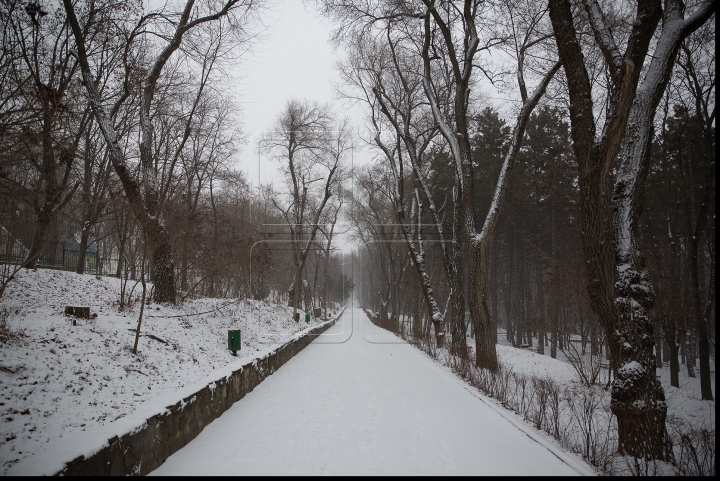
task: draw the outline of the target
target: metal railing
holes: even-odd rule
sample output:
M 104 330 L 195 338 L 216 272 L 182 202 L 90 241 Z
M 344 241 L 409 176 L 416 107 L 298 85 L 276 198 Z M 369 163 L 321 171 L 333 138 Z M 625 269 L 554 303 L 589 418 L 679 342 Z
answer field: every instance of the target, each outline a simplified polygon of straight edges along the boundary
M 80 251 L 79 244 L 67 242 L 55 242 L 44 249 L 37 261 L 37 267 L 73 271 L 77 269 Z M 27 255 L 28 249 L 5 228 L 0 225 L 0 263 L 7 264 L 21 264 Z M 114 275 L 118 264 L 118 259 L 98 257 L 96 245 L 91 245 L 85 251 L 85 272 L 91 274 Z

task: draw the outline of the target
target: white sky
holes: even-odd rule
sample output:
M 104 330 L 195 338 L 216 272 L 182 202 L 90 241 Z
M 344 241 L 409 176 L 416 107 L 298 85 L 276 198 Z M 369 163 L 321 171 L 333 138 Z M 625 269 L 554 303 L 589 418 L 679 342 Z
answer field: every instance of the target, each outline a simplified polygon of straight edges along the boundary
M 334 103 L 337 115 L 348 115 L 341 101 L 337 100 L 332 81 L 338 77 L 333 67 L 338 58 L 338 54 L 329 42 L 331 26 L 311 5 L 305 6 L 301 0 L 276 0 L 264 17 L 268 28 L 264 33 L 265 39 L 257 45 L 252 55 L 242 59 L 239 67 L 244 75 L 236 90 L 236 99 L 243 109 L 244 131 L 248 140 L 240 155 L 239 169 L 246 173 L 249 182 L 254 186 L 258 186 L 258 162 L 260 166 L 260 181 L 263 185 L 276 176 L 276 165 L 264 156 L 258 157 L 257 141 L 263 130 L 269 130 L 287 101 L 294 98 Z M 350 116 L 360 117 L 359 108 L 353 108 Z
M 336 115 L 349 117 L 356 130 L 362 123 L 362 110 L 358 104 L 352 107 L 337 98 L 333 83 L 338 77 L 333 67 L 340 56 L 330 44 L 331 24 L 311 6 L 300 0 L 276 0 L 263 17 L 268 29 L 263 32 L 265 38 L 254 48 L 252 55 L 247 55 L 239 61 L 235 91 L 237 101 L 242 109 L 243 127 L 247 140 L 240 153 L 237 168 L 245 173 L 250 185 L 256 187 L 258 183 L 265 184 L 279 178 L 278 164 L 263 155 L 259 156 L 257 142 L 264 130 L 269 130 L 289 99 L 304 99 L 333 104 Z M 347 230 L 347 225 L 343 221 L 336 229 L 335 246 L 344 251 L 351 250 L 351 241 L 343 232 Z M 370 157 L 369 151 L 360 147 L 362 142 L 358 140 L 352 156 L 355 164 L 367 162 Z

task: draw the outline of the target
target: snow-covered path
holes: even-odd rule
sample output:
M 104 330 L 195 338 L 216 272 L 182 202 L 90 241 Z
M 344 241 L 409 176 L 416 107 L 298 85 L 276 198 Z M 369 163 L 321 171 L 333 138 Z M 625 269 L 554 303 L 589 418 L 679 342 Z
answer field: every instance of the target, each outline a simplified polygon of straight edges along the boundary
M 540 434 L 522 432 L 510 414 L 501 414 L 499 409 L 416 349 L 372 324 L 361 310 L 348 308 L 339 322 L 205 429 L 195 440 L 173 455 L 152 474 L 163 475 L 448 475 L 566 475 L 593 474 L 591 468 L 574 456 L 563 452 Z

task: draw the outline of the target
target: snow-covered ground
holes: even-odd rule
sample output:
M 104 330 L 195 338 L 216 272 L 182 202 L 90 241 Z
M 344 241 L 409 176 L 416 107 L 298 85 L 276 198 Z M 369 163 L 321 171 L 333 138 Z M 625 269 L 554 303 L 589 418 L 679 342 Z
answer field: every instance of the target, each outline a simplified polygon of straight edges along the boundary
M 157 410 L 174 403 L 243 359 L 253 359 L 310 326 L 292 322 L 289 308 L 263 302 L 208 299 L 188 301 L 178 306 L 146 306 L 137 357 L 131 353 L 139 305 L 119 313 L 120 280 L 51 270 L 21 271 L 0 301 L 0 369 L 0 475 L 40 458 L 66 457 L 60 446 L 82 440 L 88 447 L 109 438 L 108 432 L 130 429 Z M 373 326 L 359 310 L 347 313 L 352 316 L 328 332 L 231 409 L 234 429 L 206 428 L 196 442 L 204 447 L 190 458 L 221 461 L 214 452 L 253 462 L 231 473 L 418 473 L 481 473 L 516 473 L 537 474 L 544 469 L 555 474 L 557 459 L 565 459 L 564 467 L 578 460 L 559 449 L 557 442 L 489 399 L 398 337 Z M 501 335 L 498 353 L 502 366 L 519 374 L 555 380 L 567 394 L 584 392 L 576 372 L 559 351 L 558 358 L 508 346 Z M 670 429 L 680 420 L 696 427 L 715 427 L 715 402 L 700 401 L 699 378 L 688 378 L 685 366 L 681 366 L 679 389 L 669 386 L 669 368 L 665 366 L 659 371 L 668 402 L 668 418 Z M 63 314 L 65 305 L 89 306 L 96 319 L 79 320 L 75 327 Z M 228 328 L 242 330 L 242 350 L 234 358 L 226 348 Z M 533 440 L 526 454 L 504 452 L 505 438 L 519 444 Z M 605 417 L 610 393 L 601 389 L 594 389 Z M 211 447 L 215 435 L 227 445 Z M 552 462 L 543 457 L 550 452 L 556 453 Z M 464 390 L 455 392 L 448 379 Z M 514 437 L 519 432 L 524 432 L 522 443 Z M 470 393 L 473 399 L 454 400 Z M 505 423 L 489 414 L 492 409 Z
M 600 366 L 595 385 L 587 386 L 564 352 L 558 349 L 557 358 L 551 358 L 549 346 L 542 355 L 537 352 L 537 338 L 533 348 L 513 348 L 502 330 L 498 332 L 497 354 L 502 368 L 495 377 L 483 370 L 475 369 L 453 358 L 446 349 L 437 349 L 431 339 L 413 341 L 407 320 L 403 324 L 406 329 L 405 338 L 442 364 L 453 368 L 459 376 L 493 396 L 493 401 L 512 411 L 527 424 L 540 427 L 564 447 L 587 458 L 604 474 L 675 474 L 688 475 L 714 473 L 715 401 L 701 400 L 699 377 L 688 377 L 686 365 L 681 365 L 679 376 L 679 388 L 671 387 L 669 367 L 666 362 L 657 372 L 665 393 L 667 405 L 667 428 L 674 446 L 675 464 L 659 462 L 640 466 L 632 459 L 616 454 L 617 438 L 616 422 L 610 411 L 610 391 L 607 385 L 608 368 Z M 715 388 L 715 360 L 711 357 L 711 386 Z M 589 353 L 584 358 L 585 377 L 589 376 Z M 473 360 L 474 340 L 468 337 L 468 346 Z M 399 336 L 396 342 L 405 342 Z
M 156 398 L 172 398 L 174 392 L 203 380 L 215 370 L 246 357 L 253 357 L 310 326 L 304 322 L 296 323 L 291 320 L 291 309 L 265 302 L 246 300 L 199 299 L 174 306 L 149 304 L 145 309 L 137 357 L 131 353 L 139 311 L 139 301 L 131 311 L 118 312 L 120 281 L 115 278 L 106 278 L 49 270 L 23 271 L 9 285 L 0 302 L 0 317 L 6 318 L 5 334 L 11 334 L 11 340 L 0 340 L 0 475 L 18 462 L 95 426 L 111 423 L 124 417 Z M 63 314 L 66 305 L 89 306 L 96 319 L 79 319 L 76 326 Z M 227 349 L 227 329 L 241 329 L 242 347 L 236 358 Z
M 563 451 L 553 440 L 532 428 L 459 379 L 448 369 L 433 361 L 412 346 L 398 340 L 394 335 L 371 324 L 361 309 L 348 309 L 336 324 L 211 424 L 196 438 L 169 458 L 153 475 L 416 475 L 563 475 L 594 474 L 594 470 L 575 455 Z
M 680 364 L 679 381 L 679 389 L 670 385 L 670 369 L 668 363 L 663 363 L 663 367 L 657 371 L 659 377 L 666 396 L 669 417 L 676 416 L 687 422 L 697 426 L 715 426 L 715 401 L 702 401 L 700 387 L 699 368 L 696 364 L 696 377 L 692 378 L 688 376 L 685 364 Z M 498 356 L 501 363 L 517 372 L 542 378 L 549 377 L 564 386 L 575 386 L 579 384 L 579 375 L 567 360 L 563 352 L 558 350 L 556 359 L 551 358 L 549 354 L 549 348 L 545 347 L 545 354 L 538 354 L 535 348 L 514 348 L 499 333 Z M 715 398 L 715 359 L 711 357 L 711 384 Z M 603 369 L 599 377 L 599 384 L 604 385 L 607 379 L 607 369 Z M 537 347 L 537 339 L 533 340 Z M 609 401 L 609 391 L 607 395 Z

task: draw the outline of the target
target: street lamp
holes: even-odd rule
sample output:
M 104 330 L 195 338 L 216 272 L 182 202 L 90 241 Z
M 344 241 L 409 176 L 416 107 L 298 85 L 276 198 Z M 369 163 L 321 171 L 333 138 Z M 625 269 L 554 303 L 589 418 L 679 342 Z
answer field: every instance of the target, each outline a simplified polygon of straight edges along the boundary
M 345 289 L 344 291 L 345 286 L 345 282 L 344 269 L 345 264 L 344 261 L 341 265 L 342 269 L 342 286 L 341 298 L 341 302 L 345 300 L 342 297 L 343 296 L 345 295 Z

